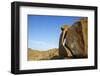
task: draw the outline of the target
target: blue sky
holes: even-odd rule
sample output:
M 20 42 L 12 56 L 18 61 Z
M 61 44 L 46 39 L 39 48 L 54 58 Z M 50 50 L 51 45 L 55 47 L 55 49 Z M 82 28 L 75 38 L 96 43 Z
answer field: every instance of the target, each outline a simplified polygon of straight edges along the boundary
M 56 16 L 40 15 L 28 15 L 28 48 L 32 48 L 32 49 L 45 51 L 46 50 L 54 48 L 58 48 L 59 43 L 59 39 L 61 31 L 61 29 L 60 29 L 62 25 L 66 24 L 71 25 L 75 22 L 80 19 L 80 17 L 68 16 Z

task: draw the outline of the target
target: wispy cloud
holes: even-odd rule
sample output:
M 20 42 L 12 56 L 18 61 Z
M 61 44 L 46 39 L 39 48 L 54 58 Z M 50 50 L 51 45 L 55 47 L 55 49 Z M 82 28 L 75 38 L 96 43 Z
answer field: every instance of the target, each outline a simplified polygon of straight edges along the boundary
M 33 40 L 35 41 L 31 40 L 31 43 L 36 44 L 43 45 L 47 45 L 47 43 L 43 41 L 39 41 Z
M 56 48 L 58 47 L 54 45 L 56 44 L 51 44 L 47 42 L 43 41 L 31 40 L 29 41 L 30 45 L 28 45 L 29 47 L 37 50 L 41 50 L 44 51 L 52 48 Z

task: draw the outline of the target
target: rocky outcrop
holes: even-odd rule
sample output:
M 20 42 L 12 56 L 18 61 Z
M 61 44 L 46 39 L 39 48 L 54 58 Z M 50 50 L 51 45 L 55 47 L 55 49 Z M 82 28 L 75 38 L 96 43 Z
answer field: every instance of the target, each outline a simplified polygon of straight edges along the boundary
M 67 48 L 66 49 L 64 45 L 66 33 L 70 27 L 69 25 L 64 25 L 61 27 L 61 31 L 62 31 L 60 35 L 59 42 L 59 55 L 61 59 L 62 59 L 68 56 L 68 52 L 67 54 L 68 49 Z
M 60 50 L 59 51 L 59 55 L 63 53 L 64 57 L 65 57 L 69 58 L 67 57 L 75 58 L 87 58 L 88 56 L 88 22 L 87 18 L 81 18 L 81 19 L 73 24 L 66 32 L 66 34 L 64 38 L 65 42 L 63 40 L 64 44 L 65 45 L 59 46 L 59 49 L 63 48 L 67 48 L 67 51 L 66 49 L 63 50 L 64 49 Z M 68 56 L 68 52 L 70 51 L 71 55 Z M 61 45 L 60 43 L 59 45 Z M 66 52 L 64 51 L 66 50 Z M 66 54 L 66 57 L 65 55 Z

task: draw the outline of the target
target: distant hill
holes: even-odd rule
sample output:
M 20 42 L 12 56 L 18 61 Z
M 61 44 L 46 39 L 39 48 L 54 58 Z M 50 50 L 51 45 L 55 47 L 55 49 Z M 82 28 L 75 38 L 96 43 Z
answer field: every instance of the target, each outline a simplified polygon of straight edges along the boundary
M 42 51 L 36 50 L 29 48 L 28 49 L 28 61 L 37 60 L 46 60 L 57 59 L 59 56 L 59 52 L 57 48 L 50 49 L 46 51 Z

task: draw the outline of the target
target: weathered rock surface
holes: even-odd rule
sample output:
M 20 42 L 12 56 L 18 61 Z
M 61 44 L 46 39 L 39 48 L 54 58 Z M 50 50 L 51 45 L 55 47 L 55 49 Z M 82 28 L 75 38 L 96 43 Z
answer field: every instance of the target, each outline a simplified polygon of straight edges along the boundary
M 69 25 L 63 25 L 61 28 L 62 31 L 60 35 L 59 42 L 59 55 L 61 59 L 62 57 L 62 59 L 68 56 L 68 52 L 67 54 L 68 49 L 66 47 L 65 49 L 64 43 L 64 39 L 66 35 L 66 33 L 70 27 Z
M 72 25 L 67 31 L 67 33 L 65 39 L 66 39 L 65 44 L 65 48 L 66 46 L 68 50 L 69 49 L 72 54 L 72 58 L 87 58 L 88 56 L 88 19 L 86 18 L 81 18 L 81 19 Z M 68 53 L 66 52 L 62 50 L 62 52 L 65 53 L 63 54 Z M 58 48 L 62 48 L 64 47 L 60 47 Z M 68 55 L 67 56 L 68 58 Z

